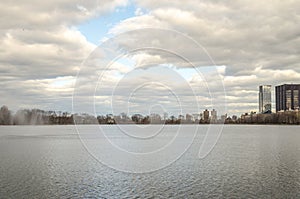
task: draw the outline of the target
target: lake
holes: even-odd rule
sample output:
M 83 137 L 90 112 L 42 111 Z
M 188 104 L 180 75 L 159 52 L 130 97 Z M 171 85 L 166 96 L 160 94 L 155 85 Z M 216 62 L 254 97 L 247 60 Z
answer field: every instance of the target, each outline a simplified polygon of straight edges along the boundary
M 76 126 L 43 126 L 0 126 L 0 198 L 300 198 L 300 135 L 299 126 L 269 126 L 225 125 L 221 133 L 203 143 L 209 127 L 204 125 L 195 127 L 191 125 L 175 126 L 145 126 L 116 125 L 112 126 Z M 200 158 L 198 153 L 202 144 L 214 146 L 205 157 Z

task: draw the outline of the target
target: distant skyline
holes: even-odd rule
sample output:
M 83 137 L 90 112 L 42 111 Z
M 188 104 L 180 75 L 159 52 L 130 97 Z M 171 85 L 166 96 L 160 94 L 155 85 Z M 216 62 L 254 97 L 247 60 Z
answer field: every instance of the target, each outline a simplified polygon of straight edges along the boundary
M 227 109 L 219 114 L 239 115 L 251 111 L 258 111 L 258 89 L 260 85 L 272 85 L 272 110 L 275 110 L 275 86 L 283 84 L 300 83 L 300 55 L 299 2 L 295 0 L 287 1 L 272 0 L 260 1 L 244 1 L 240 0 L 228 1 L 198 1 L 188 0 L 183 3 L 179 0 L 169 1 L 144 0 L 134 1 L 121 0 L 85 1 L 73 0 L 44 2 L 18 1 L 0 2 L 0 72 L 0 105 L 6 105 L 12 110 L 27 108 L 37 108 L 48 110 L 72 111 L 72 97 L 77 74 L 84 60 L 104 41 L 127 31 L 145 28 L 167 29 L 177 31 L 195 40 L 209 53 L 214 63 L 207 61 L 201 57 L 190 62 L 203 74 L 204 79 L 190 66 L 179 62 L 163 51 L 147 51 L 119 59 L 107 72 L 98 89 L 93 88 L 98 84 L 94 81 L 101 73 L 95 68 L 83 74 L 85 82 L 86 90 L 93 89 L 97 92 L 95 110 L 100 114 L 112 112 L 111 102 L 112 90 L 114 90 L 113 102 L 117 104 L 113 112 L 117 114 L 125 111 L 121 108 L 130 100 L 130 113 L 168 112 L 175 115 L 182 109 L 183 113 L 197 113 L 196 101 L 201 112 L 205 109 L 220 109 L 211 105 L 211 92 L 216 100 L 214 104 L 222 104 L 225 96 Z M 120 41 L 123 48 L 129 47 L 133 48 L 139 44 L 159 44 L 168 49 L 180 49 L 192 57 L 197 55 L 183 40 L 164 34 L 154 34 L 146 31 L 134 37 L 134 42 L 130 39 Z M 224 87 L 219 84 L 213 85 L 216 76 L 223 81 Z M 172 92 L 179 96 L 182 103 L 177 105 Z M 205 81 L 211 83 L 209 89 L 205 87 Z M 163 86 L 158 79 L 165 79 Z M 85 106 L 77 108 L 85 112 Z M 149 84 L 148 79 L 157 82 Z M 191 96 L 194 91 L 197 97 Z M 133 90 L 138 91 L 132 95 Z M 137 89 L 142 85 L 142 89 Z

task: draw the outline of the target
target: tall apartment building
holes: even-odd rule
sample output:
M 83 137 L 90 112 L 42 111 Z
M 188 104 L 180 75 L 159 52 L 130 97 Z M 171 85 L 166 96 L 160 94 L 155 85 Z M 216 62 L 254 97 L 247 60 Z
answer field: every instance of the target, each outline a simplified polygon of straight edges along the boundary
M 216 123 L 217 121 L 217 112 L 214 108 L 211 112 L 211 123 Z
M 271 85 L 263 85 L 259 86 L 259 112 L 262 113 L 270 113 L 272 112 L 271 95 Z
M 209 123 L 209 117 L 210 115 L 208 110 L 206 109 L 207 110 L 203 111 L 204 123 Z
M 300 95 L 300 84 L 286 84 L 282 85 L 276 86 L 275 90 L 276 100 L 276 111 L 280 111 L 293 110 L 299 109 L 300 101 L 299 103 Z

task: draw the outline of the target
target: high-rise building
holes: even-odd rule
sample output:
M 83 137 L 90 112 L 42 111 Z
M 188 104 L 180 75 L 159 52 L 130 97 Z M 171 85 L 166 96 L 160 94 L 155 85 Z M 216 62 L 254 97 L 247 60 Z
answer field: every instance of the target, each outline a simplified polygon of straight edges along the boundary
M 217 112 L 214 108 L 211 112 L 211 123 L 216 123 L 217 121 Z
M 299 103 L 300 95 L 300 84 L 286 84 L 282 85 L 276 86 L 275 91 L 276 91 L 275 96 L 276 94 L 276 111 L 280 111 L 293 110 L 299 109 L 300 101 Z
M 209 111 L 206 109 L 207 110 L 203 111 L 204 123 L 209 123 Z
M 270 113 L 272 112 L 271 97 L 271 85 L 263 85 L 259 86 L 259 112 L 262 113 Z

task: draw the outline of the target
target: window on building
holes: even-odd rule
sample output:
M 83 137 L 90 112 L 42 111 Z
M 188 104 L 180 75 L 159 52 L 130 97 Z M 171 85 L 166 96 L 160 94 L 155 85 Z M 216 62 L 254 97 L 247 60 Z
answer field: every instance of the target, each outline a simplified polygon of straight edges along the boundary
M 287 110 L 290 110 L 292 107 L 292 94 L 291 96 L 292 91 L 290 90 L 286 90 L 286 106 Z
M 294 103 L 294 107 L 295 109 L 299 109 L 299 90 L 294 90 L 293 93 L 294 98 L 293 99 Z

